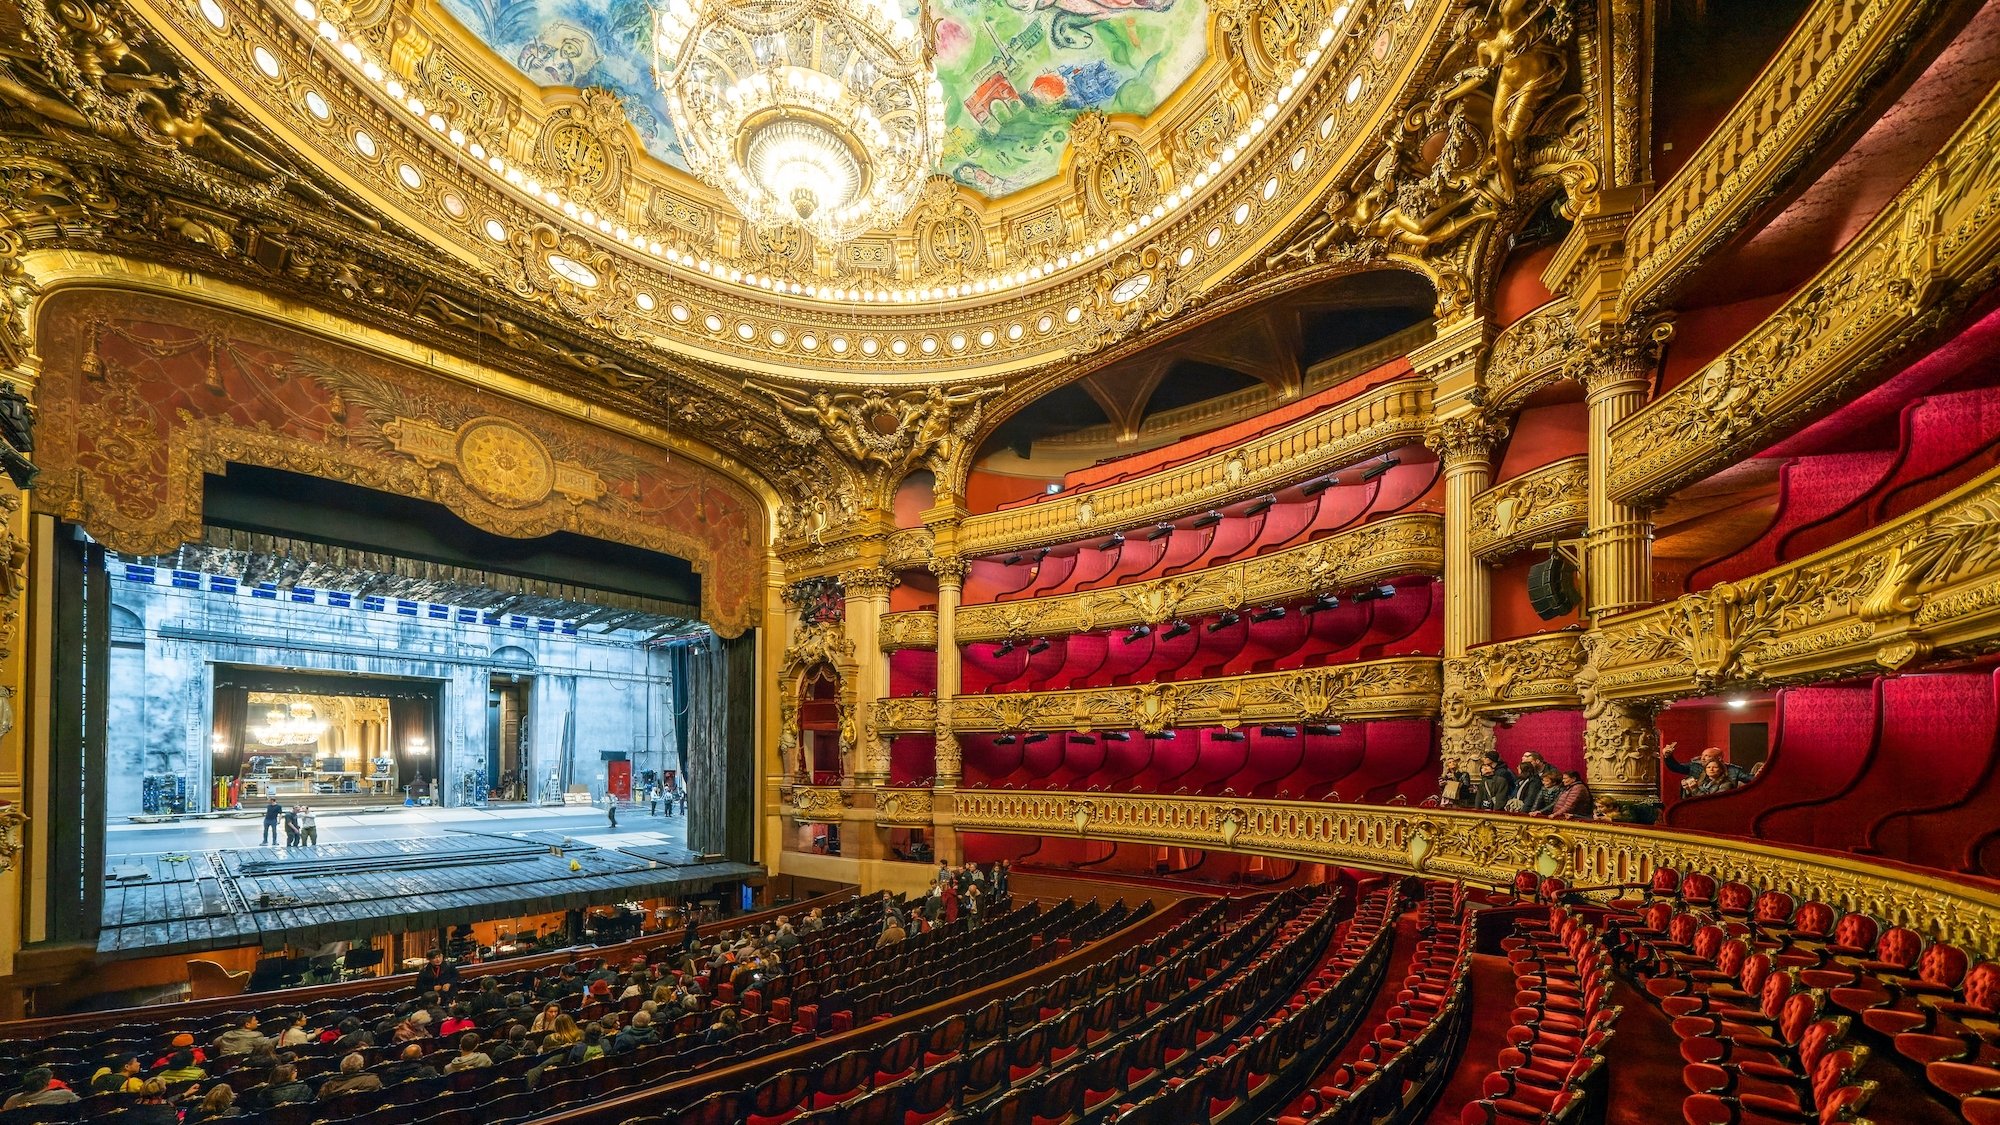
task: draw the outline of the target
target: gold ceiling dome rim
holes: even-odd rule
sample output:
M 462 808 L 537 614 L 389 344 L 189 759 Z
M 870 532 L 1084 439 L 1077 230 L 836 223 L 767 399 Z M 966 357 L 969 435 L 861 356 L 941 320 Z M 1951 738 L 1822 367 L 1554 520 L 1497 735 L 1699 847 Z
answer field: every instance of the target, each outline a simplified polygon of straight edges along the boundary
M 1017 288 L 996 290 L 973 279 L 931 288 L 925 302 L 892 302 L 880 288 L 837 302 L 802 300 L 784 279 L 686 255 L 662 266 L 617 219 L 637 217 L 608 190 L 594 207 L 561 196 L 538 178 L 531 163 L 555 125 L 609 128 L 598 90 L 551 96 L 542 139 L 493 153 L 442 114 L 453 106 L 429 89 L 407 16 L 435 0 L 377 0 L 375 30 L 350 39 L 309 0 L 132 0 L 154 25 L 243 104 L 247 116 L 287 140 L 385 214 L 464 260 L 503 277 L 549 274 L 552 264 L 519 259 L 526 231 L 553 226 L 599 247 L 592 260 L 610 260 L 593 294 L 516 291 L 566 313 L 587 304 L 589 326 L 719 370 L 814 385 L 919 385 L 1004 378 L 1091 352 L 1172 315 L 1255 263 L 1304 220 L 1336 179 L 1363 165 L 1377 121 L 1424 79 L 1445 35 L 1454 0 L 1366 0 L 1332 10 L 1350 33 L 1334 36 L 1331 25 L 1298 45 L 1302 65 L 1287 74 L 1239 66 L 1248 90 L 1269 99 L 1245 121 L 1242 144 L 1216 142 L 1169 167 L 1136 122 L 1086 113 L 1075 133 L 1098 144 L 1087 153 L 1072 141 L 1061 218 L 1093 242 L 1073 267 Z M 926 282 L 972 277 L 966 259 L 1005 266 L 1011 247 L 996 245 L 964 192 L 931 181 L 917 204 L 918 230 L 889 249 L 904 266 L 919 262 Z M 1159 270 L 1143 310 L 1104 305 L 1105 273 L 1122 271 L 1137 253 Z M 1121 161 L 1144 181 L 1135 190 L 1101 191 L 1094 170 Z M 976 253 L 943 259 L 928 237 L 953 226 Z M 355 120 L 378 134 L 361 153 Z

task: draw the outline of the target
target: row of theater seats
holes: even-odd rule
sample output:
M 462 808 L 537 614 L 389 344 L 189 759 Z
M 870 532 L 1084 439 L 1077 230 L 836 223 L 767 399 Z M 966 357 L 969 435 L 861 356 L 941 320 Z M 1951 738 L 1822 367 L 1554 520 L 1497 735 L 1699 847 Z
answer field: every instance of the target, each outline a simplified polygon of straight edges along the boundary
M 627 1125 L 720 1125 L 744 1122 L 902 1122 L 912 1113 L 922 1120 L 962 1103 L 968 1086 L 1024 1081 L 1144 1021 L 1196 982 L 1215 973 L 1231 946 L 1224 934 L 1226 907 L 1217 899 L 1150 941 L 1015 995 L 953 1014 L 927 1028 L 900 1034 L 879 1045 L 849 1051 L 808 1067 L 780 1070 L 748 1088 L 715 1091 L 686 1106 L 628 1119 Z M 668 1089 L 655 1098 L 672 1107 L 674 1093 Z
M 1595 928 L 1573 909 L 1554 904 L 1545 919 L 1526 914 L 1516 919 L 1514 935 L 1501 942 L 1515 973 L 1516 990 L 1507 1043 L 1482 1081 L 1482 1097 L 1465 1105 L 1458 1116 L 1462 1125 L 1580 1121 L 1604 1100 L 1604 1053 L 1621 1009 L 1611 1003 L 1612 965 L 1608 950 Z
M 1617 902 L 1608 922 L 1632 975 L 1670 1018 L 1686 1065 L 1684 1115 L 1690 1125 L 1847 1120 L 1866 1104 L 1878 1086 L 1863 1069 L 1871 1063 L 1867 1039 L 1891 1051 L 1883 1066 L 1906 1066 L 1977 1125 L 2000 1122 L 2000 963 L 1978 962 L 1952 942 L 1926 942 L 1917 931 L 1858 912 L 1841 914 L 1823 902 L 1798 903 L 1788 894 L 1663 869 L 1641 899 Z
M 786 978 L 791 994 L 769 1002 L 756 989 L 744 998 L 736 1035 L 716 1043 L 704 1042 L 697 1029 L 709 1021 L 696 1014 L 663 1031 L 659 1042 L 628 1052 L 548 1071 L 548 1059 L 530 1054 L 506 1063 L 265 1112 L 262 1118 L 279 1124 L 323 1121 L 478 1123 L 526 1120 L 567 1104 L 580 1104 L 612 1091 L 648 1087 L 851 1026 L 856 1012 L 867 1013 L 892 1003 L 926 1004 L 1028 969 L 1059 943 L 1091 941 L 1125 923 L 1128 913 L 1122 903 L 1108 910 L 1065 902 L 1043 912 L 1029 906 L 990 916 L 982 929 L 971 930 L 966 919 L 884 950 L 868 949 L 856 964 L 850 951 L 858 940 L 872 941 L 873 909 L 814 934 L 794 953 L 794 972 Z M 169 1017 L 147 1027 L 148 1037 L 100 1036 L 96 1051 L 43 1042 L 7 1056 L 16 1066 L 47 1065 L 79 1088 L 92 1068 L 126 1052 L 150 1060 L 175 1032 L 203 1025 Z M 0 1115 L 0 1123 L 85 1120 L 115 1112 L 122 1104 L 116 1096 L 97 1096 L 64 1106 L 42 1107 Z M 315 1085 L 336 1070 L 344 1051 L 311 1044 L 294 1050 L 301 1079 Z M 212 1079 L 232 1083 L 240 1097 L 252 1096 L 266 1074 L 246 1070 L 241 1056 L 212 1062 Z M 581 996 L 560 1001 L 581 1016 L 599 1016 L 606 1005 Z M 426 1061 L 439 1070 L 450 1057 L 452 1044 L 423 1042 L 434 1049 Z M 791 1004 L 818 991 L 823 981 L 844 986 L 821 994 L 818 1003 Z M 726 1005 L 724 984 L 709 991 L 717 1007 Z M 389 1048 L 361 1052 L 371 1061 Z

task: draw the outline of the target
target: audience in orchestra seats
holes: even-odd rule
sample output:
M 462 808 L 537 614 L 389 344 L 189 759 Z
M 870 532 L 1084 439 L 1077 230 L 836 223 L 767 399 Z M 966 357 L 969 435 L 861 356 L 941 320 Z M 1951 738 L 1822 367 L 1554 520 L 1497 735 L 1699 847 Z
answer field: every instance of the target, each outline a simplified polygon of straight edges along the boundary
M 566 1013 L 559 1015 L 553 1027 L 543 1039 L 541 1045 L 544 1052 L 572 1046 L 580 1042 L 584 1036 L 584 1031 L 569 1014 Z
M 78 1096 L 72 1091 L 56 1082 L 52 1071 L 45 1067 L 37 1067 L 25 1073 L 20 1090 L 0 1104 L 0 1109 L 11 1110 L 19 1107 L 66 1104 L 78 1100 Z
M 1544 807 L 1531 815 L 1565 819 L 1586 819 L 1592 814 L 1594 806 L 1592 793 L 1579 771 L 1556 771 L 1552 768 L 1547 772 L 1555 777 L 1552 787 L 1546 790 Z
M 166 1067 L 171 1051 L 184 1049 L 191 1051 L 195 1064 L 205 1064 L 207 1060 L 207 1053 L 195 1043 L 194 1036 L 184 1032 L 175 1034 L 171 1039 L 168 1054 L 164 1054 L 154 1061 L 153 1068 L 157 1070 Z
M 811 908 L 802 923 L 803 928 L 808 932 L 822 932 L 825 927 L 825 919 L 822 907 L 816 907 Z
M 280 1047 L 292 1047 L 306 1045 L 317 1037 L 318 1033 L 307 1028 L 307 1016 L 303 1013 L 295 1013 L 287 1020 L 287 1025 L 277 1038 Z
M 496 1044 L 488 1050 L 488 1054 L 496 1064 L 508 1062 L 526 1053 L 528 1030 L 526 1026 L 517 1022 L 508 1029 L 506 1039 Z
M 108 1119 L 122 1125 L 180 1125 L 181 1110 L 169 1102 L 167 1083 L 157 1077 L 147 1081 L 138 1093 L 134 1102 L 124 1107 Z
M 877 948 L 888 947 L 902 942 L 907 935 L 896 914 L 891 910 L 885 917 L 881 933 L 877 943 Z
M 259 1021 L 255 1014 L 244 1014 L 237 1026 L 221 1033 L 215 1043 L 218 1055 L 224 1056 L 250 1054 L 259 1047 L 273 1045 L 270 1039 L 258 1032 Z
M 448 993 L 457 988 L 459 973 L 455 965 L 445 961 L 443 951 L 439 949 L 432 949 L 428 955 L 426 963 L 417 973 L 416 990 L 420 996 L 435 992 Z
M 319 1100 L 326 1100 L 343 1094 L 379 1090 L 383 1085 L 381 1078 L 365 1071 L 366 1059 L 361 1053 L 351 1053 L 342 1058 L 338 1074 L 322 1083 L 318 1090 Z
M 205 1069 L 194 1063 L 192 1051 L 178 1050 L 170 1056 L 168 1066 L 157 1073 L 156 1077 L 172 1085 L 177 1085 L 205 1081 L 208 1075 Z
M 453 1004 L 450 1015 L 439 1024 L 439 1034 L 442 1038 L 451 1039 L 474 1029 L 478 1026 L 473 1017 L 469 1005 L 463 1003 Z
M 92 1077 L 91 1088 L 93 1093 L 136 1094 L 144 1084 L 141 1063 L 137 1056 L 128 1055 L 119 1060 L 116 1069 L 107 1066 L 99 1069 Z
M 711 1045 L 723 1042 L 737 1034 L 737 1015 L 735 1009 L 728 1007 L 717 1008 L 714 1020 L 704 1033 L 704 1045 Z
M 408 1042 L 427 1037 L 430 1033 L 429 1029 L 432 1017 L 429 1011 L 419 1008 L 411 1013 L 395 1025 L 393 1032 L 394 1042 Z
M 220 1083 L 211 1087 L 198 1103 L 188 1108 L 183 1119 L 183 1125 L 201 1125 L 208 1122 L 246 1117 L 243 1110 L 237 1106 L 233 1088 L 228 1083 Z M 379 1080 L 376 1085 L 368 1088 L 379 1089 Z
M 489 1013 L 503 1009 L 508 1006 L 508 998 L 499 991 L 498 977 L 488 976 L 481 979 L 479 987 L 468 1002 L 469 1011 L 476 1018 L 483 1018 Z
M 467 1031 L 458 1039 L 459 1053 L 445 1065 L 444 1070 L 447 1074 L 480 1067 L 492 1067 L 495 1061 L 481 1049 L 481 1041 L 477 1032 Z
M 314 1093 L 308 1085 L 298 1079 L 296 1067 L 290 1063 L 282 1063 L 273 1070 L 268 1081 L 258 1094 L 258 1108 L 268 1110 L 284 1104 L 307 1103 L 314 1101 Z
M 384 1086 L 414 1079 L 426 1079 L 438 1077 L 437 1070 L 425 1063 L 423 1048 L 412 1042 L 404 1047 L 398 1061 L 389 1064 L 383 1068 L 380 1077 Z

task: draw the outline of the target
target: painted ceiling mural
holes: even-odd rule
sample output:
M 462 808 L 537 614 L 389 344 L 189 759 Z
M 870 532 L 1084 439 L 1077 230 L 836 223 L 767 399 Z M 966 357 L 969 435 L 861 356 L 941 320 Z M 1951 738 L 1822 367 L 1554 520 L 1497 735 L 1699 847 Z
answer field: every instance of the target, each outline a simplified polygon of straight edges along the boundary
M 990 198 L 1042 183 L 1058 173 L 1070 122 L 1085 109 L 1146 115 L 1194 73 L 1207 51 L 1205 0 L 935 0 L 938 75 L 945 88 L 948 131 L 938 170 Z M 648 0 L 441 0 L 444 8 L 487 46 L 541 87 L 602 87 L 617 94 L 648 152 L 674 167 L 686 170 L 662 96 L 653 79 L 650 56 L 651 16 Z

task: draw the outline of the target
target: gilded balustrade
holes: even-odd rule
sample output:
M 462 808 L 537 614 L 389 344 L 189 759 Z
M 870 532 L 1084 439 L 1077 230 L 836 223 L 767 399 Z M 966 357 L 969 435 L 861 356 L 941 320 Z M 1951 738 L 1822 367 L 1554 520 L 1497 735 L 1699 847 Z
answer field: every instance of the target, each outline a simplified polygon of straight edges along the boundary
M 1503 558 L 1536 543 L 1578 532 L 1586 523 L 1588 496 L 1588 457 L 1582 455 L 1556 460 L 1483 491 L 1472 500 L 1469 537 L 1474 555 L 1491 560 Z
M 1041 835 L 1233 851 L 1502 886 L 1523 868 L 1561 877 L 1582 891 L 1644 884 L 1658 866 L 1701 871 L 1876 916 L 1976 950 L 2000 947 L 2000 892 L 1944 880 L 1938 873 L 1864 862 L 1852 857 L 1624 824 L 1541 819 L 1436 809 L 1216 797 L 1058 792 L 959 790 L 953 796 L 954 822 L 959 831 Z
M 956 611 L 955 640 L 960 643 L 1067 634 L 1148 624 L 1307 596 L 1323 591 L 1364 585 L 1403 575 L 1440 575 L 1443 565 L 1443 521 L 1436 513 L 1408 513 L 1244 561 L 1106 589 L 1000 603 L 962 606 Z
M 1585 661 L 1583 633 L 1573 629 L 1500 641 L 1470 649 L 1459 663 L 1459 699 L 1470 712 L 1483 715 L 1579 706 L 1581 702 L 1575 680 Z
M 1155 733 L 1175 727 L 1312 722 L 1418 717 L 1436 714 L 1441 687 L 1439 661 L 1434 657 L 1400 657 L 1350 664 L 1222 678 L 1032 692 L 957 696 L 951 710 L 951 729 L 957 733 L 1068 730 L 1137 729 Z M 936 728 L 937 702 L 926 697 L 880 700 L 875 710 L 877 728 L 886 734 L 927 733 Z
M 876 792 L 875 823 L 882 827 L 928 827 L 932 823 L 934 803 L 932 791 L 928 788 L 910 787 L 879 788 Z
M 1870 108 L 1869 90 L 1908 59 L 1916 40 L 1929 33 L 1951 4 L 1949 0 L 1817 0 L 1806 12 L 1774 58 L 1696 152 L 1642 208 L 1625 234 L 1626 273 L 1619 304 L 1626 314 L 1667 304 L 1686 277 L 1756 215 L 1816 153 Z
M 879 643 L 882 650 L 888 652 L 904 649 L 936 649 L 939 640 L 938 615 L 936 610 L 916 610 L 885 614 L 880 619 Z
M 1519 407 L 1529 396 L 1566 377 L 1574 378 L 1589 353 L 1575 329 L 1576 301 L 1568 297 L 1560 297 L 1528 313 L 1499 332 L 1491 346 L 1483 379 L 1490 409 L 1503 414 Z
M 787 797 L 790 803 L 790 814 L 797 820 L 804 822 L 838 822 L 844 819 L 850 804 L 848 793 L 837 786 L 819 786 L 795 785 L 790 788 Z
M 1062 543 L 1091 535 L 1192 515 L 1302 481 L 1421 439 L 1430 413 L 1431 385 L 1424 379 L 1402 379 L 1371 389 L 1346 402 L 1316 412 L 1242 444 L 1130 482 L 1050 498 L 1016 509 L 967 517 L 959 532 L 960 551 L 969 557 Z
M 1924 171 L 1815 277 L 1763 323 L 1701 370 L 1615 427 L 1608 488 L 1620 501 L 1651 503 L 1771 443 L 1849 397 L 1907 346 L 1954 320 L 2000 278 L 2000 115 L 2000 91 L 1994 91 Z
M 1932 655 L 1964 656 L 2000 649 L 2000 485 L 1998 468 L 1924 507 L 1826 550 L 1741 581 L 1729 582 L 1643 610 L 1610 618 L 1589 641 L 1590 655 L 1578 678 L 1602 700 L 1705 694 L 1727 685 L 1788 683 L 1894 671 Z

